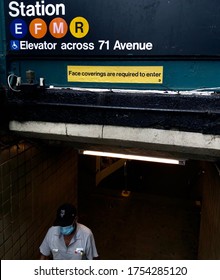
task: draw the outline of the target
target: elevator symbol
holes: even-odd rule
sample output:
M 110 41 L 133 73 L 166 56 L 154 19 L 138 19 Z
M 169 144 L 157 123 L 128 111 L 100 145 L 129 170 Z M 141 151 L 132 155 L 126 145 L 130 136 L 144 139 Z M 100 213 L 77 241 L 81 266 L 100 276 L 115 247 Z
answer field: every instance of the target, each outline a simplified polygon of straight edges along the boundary
M 20 45 L 18 40 L 11 40 L 10 43 L 10 50 L 16 51 L 20 50 Z

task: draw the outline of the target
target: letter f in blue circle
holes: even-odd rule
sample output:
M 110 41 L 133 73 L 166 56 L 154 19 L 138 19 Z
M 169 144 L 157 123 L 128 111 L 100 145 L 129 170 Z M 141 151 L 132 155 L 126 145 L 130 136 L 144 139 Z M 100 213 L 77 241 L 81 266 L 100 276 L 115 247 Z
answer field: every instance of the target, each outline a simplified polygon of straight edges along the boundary
M 21 19 L 16 19 L 12 21 L 10 25 L 10 31 L 13 37 L 19 39 L 24 38 L 24 37 L 27 33 L 28 30 L 27 25 L 25 21 Z

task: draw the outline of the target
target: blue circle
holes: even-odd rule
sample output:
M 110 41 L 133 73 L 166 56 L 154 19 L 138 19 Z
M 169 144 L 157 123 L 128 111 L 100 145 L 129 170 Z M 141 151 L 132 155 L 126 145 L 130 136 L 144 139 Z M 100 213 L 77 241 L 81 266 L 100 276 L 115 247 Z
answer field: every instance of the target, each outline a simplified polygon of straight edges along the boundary
M 13 37 L 19 39 L 24 38 L 27 33 L 28 29 L 27 25 L 25 21 L 21 19 L 16 19 L 12 21 L 10 25 L 10 31 Z

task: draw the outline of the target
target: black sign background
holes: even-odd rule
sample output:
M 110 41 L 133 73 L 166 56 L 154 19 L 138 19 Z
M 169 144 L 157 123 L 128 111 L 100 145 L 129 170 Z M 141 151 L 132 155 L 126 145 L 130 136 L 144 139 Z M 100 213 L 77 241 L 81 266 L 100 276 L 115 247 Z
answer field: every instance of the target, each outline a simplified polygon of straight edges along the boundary
M 220 0 L 69 0 L 63 1 L 45 0 L 45 5 L 52 4 L 64 3 L 66 7 L 66 16 L 61 16 L 69 24 L 74 17 L 81 16 L 86 18 L 89 23 L 90 27 L 89 33 L 83 39 L 75 39 L 69 31 L 67 35 L 61 39 L 54 39 L 48 32 L 44 38 L 40 39 L 34 39 L 29 33 L 22 39 L 32 43 L 45 41 L 50 42 L 58 42 L 58 46 L 63 42 L 67 42 L 94 43 L 95 47 L 94 50 L 68 50 L 64 51 L 59 48 L 55 50 L 24 50 L 14 51 L 10 50 L 10 41 L 15 39 L 10 32 L 10 24 L 14 18 L 9 16 L 8 4 L 12 1 L 5 1 L 6 21 L 6 28 L 8 51 L 9 55 L 29 55 L 40 56 L 44 55 L 61 56 L 135 56 L 143 57 L 174 56 L 220 56 Z M 123 43 L 130 43 L 137 42 L 144 43 L 151 42 L 153 46 L 152 50 L 113 50 L 116 39 Z M 100 50 L 98 40 L 108 40 L 110 45 L 109 50 L 104 49 Z M 28 25 L 35 17 L 22 17 L 17 17 L 23 19 Z M 49 24 L 54 17 L 41 17 Z M 24 1 L 22 2 L 26 5 L 30 4 L 34 5 L 37 1 Z

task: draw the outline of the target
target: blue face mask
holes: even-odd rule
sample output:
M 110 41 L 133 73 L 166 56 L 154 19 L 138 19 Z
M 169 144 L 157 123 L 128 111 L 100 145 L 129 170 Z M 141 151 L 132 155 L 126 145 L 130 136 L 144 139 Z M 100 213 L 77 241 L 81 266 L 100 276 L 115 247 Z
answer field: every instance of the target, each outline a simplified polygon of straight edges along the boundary
M 72 225 L 64 227 L 60 227 L 60 233 L 64 235 L 69 235 L 74 231 L 75 227 L 75 224 L 74 226 Z

